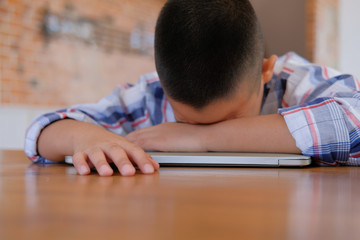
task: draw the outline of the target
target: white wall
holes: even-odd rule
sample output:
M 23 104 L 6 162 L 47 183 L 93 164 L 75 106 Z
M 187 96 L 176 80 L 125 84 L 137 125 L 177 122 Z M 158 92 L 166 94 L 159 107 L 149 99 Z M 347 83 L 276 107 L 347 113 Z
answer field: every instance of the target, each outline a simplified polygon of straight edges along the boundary
M 23 149 L 24 140 L 26 130 L 29 125 L 32 121 L 34 119 L 38 116 L 44 113 L 52 111 L 51 109 L 41 108 L 28 107 L 8 106 L 0 106 L 0 149 Z
M 340 33 L 339 44 L 340 44 L 339 49 L 339 67 L 342 72 L 352 74 L 360 78 L 360 0 L 340 0 L 339 4 L 339 17 L 340 15 L 339 24 L 339 29 Z

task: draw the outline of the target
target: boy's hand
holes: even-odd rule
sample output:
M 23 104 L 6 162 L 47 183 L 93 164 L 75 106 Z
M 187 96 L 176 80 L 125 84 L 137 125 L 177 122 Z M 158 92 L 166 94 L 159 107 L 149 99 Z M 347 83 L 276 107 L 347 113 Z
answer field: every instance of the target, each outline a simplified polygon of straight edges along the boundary
M 38 146 L 40 155 L 51 160 L 58 161 L 64 161 L 64 155 L 72 155 L 74 165 L 79 174 L 86 175 L 90 173 L 90 168 L 95 167 L 100 176 L 109 176 L 113 174 L 113 170 L 108 163 L 113 162 L 119 170 L 122 175 L 126 176 L 130 176 L 134 175 L 136 171 L 134 165 L 138 166 L 142 172 L 148 174 L 152 173 L 159 168 L 159 164 L 154 160 L 138 146 L 128 141 L 124 138 L 95 125 L 66 119 L 54 123 L 44 129 L 39 138 Z
M 182 123 L 165 123 L 154 126 L 137 130 L 127 135 L 126 139 L 136 144 L 146 150 L 164 151 L 201 152 L 207 151 L 205 140 L 205 133 L 206 126 L 200 125 L 194 125 Z
M 90 174 L 90 167 L 95 167 L 100 176 L 109 176 L 113 174 L 113 169 L 109 166 L 109 162 L 113 162 L 119 170 L 120 173 L 124 176 L 131 176 L 135 174 L 136 170 L 133 164 L 139 167 L 142 172 L 149 175 L 159 168 L 159 164 L 154 160 L 138 146 L 128 141 L 122 137 L 107 131 L 103 132 L 83 140 L 74 148 L 73 163 L 78 172 L 82 175 Z

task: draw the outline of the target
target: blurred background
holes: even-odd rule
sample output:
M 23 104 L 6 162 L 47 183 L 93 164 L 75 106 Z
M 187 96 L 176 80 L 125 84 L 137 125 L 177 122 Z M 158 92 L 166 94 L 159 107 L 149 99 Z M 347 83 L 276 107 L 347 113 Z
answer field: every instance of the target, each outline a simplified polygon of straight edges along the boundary
M 0 148 L 21 149 L 23 145 L 24 134 L 28 125 L 39 114 L 75 104 L 95 102 L 110 93 L 116 85 L 126 82 L 135 83 L 140 75 L 155 70 L 153 57 L 154 31 L 157 16 L 165 0 L 44 0 L 0 0 Z M 359 60 L 360 48 L 360 16 L 357 12 L 360 7 L 360 0 L 251 0 L 262 24 L 265 38 L 267 55 L 275 54 L 281 55 L 289 51 L 294 51 L 314 62 L 332 67 L 344 72 L 360 76 Z

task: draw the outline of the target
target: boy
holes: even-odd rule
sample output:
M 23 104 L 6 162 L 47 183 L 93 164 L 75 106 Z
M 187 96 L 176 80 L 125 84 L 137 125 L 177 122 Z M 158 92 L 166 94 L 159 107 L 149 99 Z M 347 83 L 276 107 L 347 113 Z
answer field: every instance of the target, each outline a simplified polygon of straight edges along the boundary
M 169 0 L 160 13 L 155 32 L 155 59 L 157 72 L 142 76 L 135 86 L 125 85 L 116 89 L 113 93 L 96 104 L 81 105 L 42 116 L 31 125 L 27 133 L 25 151 L 29 158 L 35 162 L 54 161 L 63 161 L 65 155 L 73 155 L 74 166 L 81 175 L 90 174 L 90 167 L 95 167 L 102 177 L 114 174 L 108 163 L 113 161 L 123 176 L 135 175 L 134 163 L 144 173 L 152 173 L 160 167 L 144 150 L 175 151 L 221 151 L 301 153 L 311 156 L 318 161 L 332 165 L 341 164 L 360 164 L 360 148 L 359 143 L 360 125 L 359 82 L 350 75 L 340 75 L 336 71 L 312 64 L 293 53 L 280 57 L 272 56 L 268 59 L 263 59 L 264 51 L 261 29 L 253 9 L 248 0 Z

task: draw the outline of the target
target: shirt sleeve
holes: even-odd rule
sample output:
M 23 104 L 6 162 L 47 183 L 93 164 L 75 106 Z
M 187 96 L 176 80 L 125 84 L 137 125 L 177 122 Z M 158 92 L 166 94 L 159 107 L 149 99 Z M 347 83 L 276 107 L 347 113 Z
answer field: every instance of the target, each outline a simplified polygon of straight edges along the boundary
M 316 161 L 330 165 L 353 165 L 360 166 L 360 92 L 356 90 L 358 84 L 358 80 L 354 77 L 349 75 L 340 75 L 330 79 L 325 83 L 328 87 L 318 86 L 311 94 L 311 100 L 299 105 L 280 109 L 279 113 L 283 116 L 292 135 L 296 141 L 297 146 L 302 152 L 305 155 L 313 157 Z M 339 89 L 348 91 L 336 92 L 337 84 Z M 317 92 L 319 94 L 312 94 Z
M 120 85 L 109 95 L 98 102 L 93 104 L 85 104 L 72 106 L 72 107 L 45 114 L 34 120 L 27 130 L 25 140 L 25 152 L 28 158 L 34 162 L 51 162 L 40 156 L 37 151 L 37 140 L 42 130 L 50 124 L 56 121 L 67 118 L 94 124 L 102 127 L 116 134 L 123 136 L 137 129 L 155 125 L 165 122 L 169 122 L 174 121 L 174 118 L 171 107 L 167 100 L 163 91 L 156 73 L 152 73 L 141 76 L 136 85 L 124 84 Z

